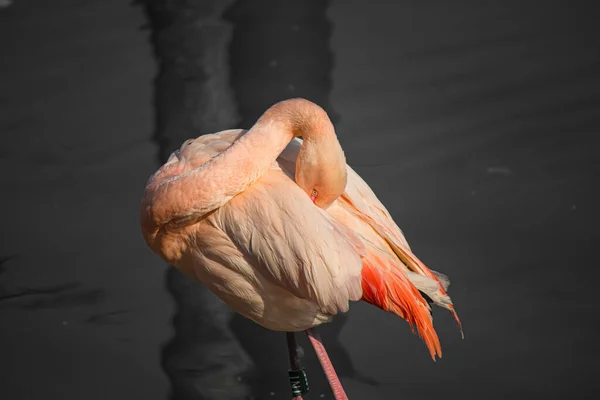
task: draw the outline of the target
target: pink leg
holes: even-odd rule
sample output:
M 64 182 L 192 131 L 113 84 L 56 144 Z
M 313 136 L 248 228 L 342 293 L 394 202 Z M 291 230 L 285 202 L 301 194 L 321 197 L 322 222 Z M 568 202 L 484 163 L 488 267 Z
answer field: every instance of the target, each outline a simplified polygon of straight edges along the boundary
M 306 332 L 309 339 L 314 349 L 333 392 L 336 400 L 349 400 L 336 373 L 334 368 L 318 333 L 312 329 L 308 329 Z

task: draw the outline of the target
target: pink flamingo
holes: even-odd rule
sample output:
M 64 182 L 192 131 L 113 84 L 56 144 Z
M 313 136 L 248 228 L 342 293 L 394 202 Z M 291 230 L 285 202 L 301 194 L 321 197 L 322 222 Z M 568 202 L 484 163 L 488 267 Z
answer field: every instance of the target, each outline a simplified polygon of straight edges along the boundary
M 401 231 L 367 184 L 347 164 L 330 119 L 322 108 L 304 99 L 289 99 L 276 104 L 267 110 L 250 130 L 228 130 L 187 140 L 148 181 L 141 206 L 141 224 L 144 237 L 150 248 L 167 262 L 205 285 L 235 311 L 268 329 L 287 332 L 292 368 L 300 368 L 295 352 L 293 332 L 306 331 L 337 398 L 343 400 L 346 396 L 318 336 L 312 328 L 329 321 L 336 313 L 348 311 L 350 301 L 362 300 L 400 316 L 416 329 L 428 347 L 432 358 L 442 356 L 441 346 L 433 324 L 428 300 L 450 311 L 461 325 L 447 292 L 449 281 L 445 276 L 429 269 L 412 253 Z

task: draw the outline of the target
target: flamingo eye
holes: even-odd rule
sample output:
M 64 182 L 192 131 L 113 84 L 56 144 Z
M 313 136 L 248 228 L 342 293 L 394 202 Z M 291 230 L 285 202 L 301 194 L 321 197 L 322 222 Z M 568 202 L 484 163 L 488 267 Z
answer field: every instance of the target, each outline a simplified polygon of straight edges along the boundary
M 313 189 L 311 194 L 312 196 L 316 196 L 317 194 L 317 193 L 316 189 Z

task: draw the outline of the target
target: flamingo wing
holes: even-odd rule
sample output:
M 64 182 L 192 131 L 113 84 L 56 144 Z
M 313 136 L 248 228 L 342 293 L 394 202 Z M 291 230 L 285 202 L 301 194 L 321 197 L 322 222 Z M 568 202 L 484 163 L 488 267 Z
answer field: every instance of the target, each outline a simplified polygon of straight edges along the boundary
M 215 216 L 215 222 L 220 230 L 225 232 L 258 272 L 268 280 L 284 288 L 295 296 L 315 302 L 323 313 L 333 315 L 340 311 L 348 311 L 350 300 L 357 301 L 362 297 L 361 277 L 362 263 L 361 259 L 362 243 L 354 234 L 323 211 L 315 207 L 306 194 L 279 168 L 274 167 L 269 173 L 221 208 Z

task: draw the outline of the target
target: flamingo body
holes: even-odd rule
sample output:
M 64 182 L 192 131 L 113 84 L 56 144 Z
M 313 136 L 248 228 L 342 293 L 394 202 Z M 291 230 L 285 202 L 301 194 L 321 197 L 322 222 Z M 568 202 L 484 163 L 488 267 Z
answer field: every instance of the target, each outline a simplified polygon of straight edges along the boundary
M 283 108 L 268 111 L 250 131 L 228 130 L 186 141 L 149 180 L 142 205 L 142 229 L 149 246 L 166 261 L 206 286 L 234 310 L 268 329 L 291 332 L 309 329 L 329 321 L 336 313 L 348 311 L 350 301 L 363 300 L 396 314 L 415 326 L 429 348 L 432 357 L 441 356 L 441 347 L 432 323 L 429 304 L 420 293 L 426 294 L 434 303 L 450 310 L 457 317 L 446 291 L 448 282 L 444 276 L 428 269 L 412 252 L 402 233 L 387 210 L 360 176 L 348 166 L 334 134 L 318 140 L 309 136 L 313 130 L 329 130 L 330 121 L 318 106 L 303 100 L 289 100 Z M 341 172 L 328 178 L 342 184 L 340 194 L 318 185 L 322 198 L 307 195 L 300 185 L 326 174 L 329 169 L 317 174 L 306 172 L 318 157 L 319 149 L 324 149 L 323 163 L 329 162 Z M 211 168 L 212 174 L 205 177 L 202 172 Z M 305 141 L 293 137 L 298 136 L 299 130 Z M 203 178 L 202 185 L 193 185 Z M 215 199 L 205 199 L 210 193 Z

